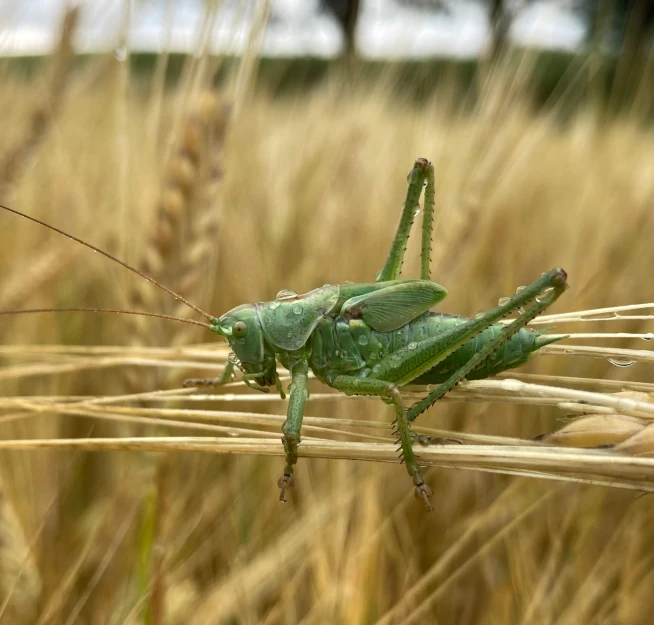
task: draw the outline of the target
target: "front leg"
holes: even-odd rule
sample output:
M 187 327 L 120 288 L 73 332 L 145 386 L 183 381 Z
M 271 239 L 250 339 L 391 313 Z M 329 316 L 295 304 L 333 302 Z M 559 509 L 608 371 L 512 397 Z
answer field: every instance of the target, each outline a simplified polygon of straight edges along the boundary
M 305 402 L 308 396 L 307 384 L 308 380 L 308 363 L 306 359 L 296 361 L 290 368 L 291 382 L 289 389 L 289 400 L 287 414 L 287 418 L 282 427 L 284 449 L 286 457 L 286 465 L 283 474 L 277 482 L 280 489 L 280 502 L 286 502 L 285 491 L 293 486 L 293 471 L 298 458 L 297 452 L 301 437 L 301 429 Z
M 235 365 L 232 361 L 228 361 L 223 372 L 220 376 L 212 378 L 191 378 L 183 381 L 182 386 L 186 388 L 190 387 L 211 386 L 216 386 L 226 384 L 232 381 L 234 374 Z
M 360 395 L 377 396 L 389 400 L 393 404 L 396 414 L 395 426 L 402 458 L 409 474 L 412 478 L 415 486 L 415 497 L 422 500 L 427 511 L 433 510 L 429 497 L 432 493 L 430 488 L 424 483 L 417 465 L 412 445 L 414 437 L 402 400 L 400 392 L 396 385 L 392 383 L 374 379 L 343 375 L 336 375 L 329 383 L 332 387 L 348 395 Z

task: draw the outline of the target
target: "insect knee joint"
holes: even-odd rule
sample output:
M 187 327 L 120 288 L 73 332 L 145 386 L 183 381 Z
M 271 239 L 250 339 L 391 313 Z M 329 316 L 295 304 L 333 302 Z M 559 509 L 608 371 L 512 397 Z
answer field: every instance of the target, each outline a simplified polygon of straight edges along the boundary
M 282 427 L 282 432 L 284 436 L 285 441 L 291 444 L 295 444 L 300 442 L 300 432 L 294 431 L 292 427 L 288 423 L 284 423 Z

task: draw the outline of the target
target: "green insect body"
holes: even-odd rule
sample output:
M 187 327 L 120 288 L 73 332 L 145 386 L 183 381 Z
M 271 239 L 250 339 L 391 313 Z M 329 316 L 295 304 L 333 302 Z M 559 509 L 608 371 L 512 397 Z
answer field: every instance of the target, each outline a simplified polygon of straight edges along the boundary
M 371 285 L 327 285 L 308 294 L 299 296 L 291 291 L 282 291 L 279 299 L 254 305 L 240 306 L 219 319 L 217 334 L 225 334 L 239 319 L 254 330 L 242 338 L 231 336 L 227 340 L 234 351 L 233 362 L 239 364 L 247 374 L 263 373 L 255 380 L 262 388 L 274 384 L 277 358 L 287 368 L 293 352 L 307 345 L 309 367 L 318 379 L 325 384 L 336 373 L 367 377 L 378 372 L 381 360 L 401 349 L 415 349 L 426 339 L 442 335 L 448 331 L 471 321 L 463 316 L 424 312 L 395 330 L 379 331 L 361 319 L 346 319 L 342 313 L 349 300 L 339 296 L 339 292 L 377 288 L 387 283 L 379 283 Z M 483 379 L 508 369 L 523 365 L 536 350 L 559 339 L 541 338 L 542 333 L 523 328 L 505 342 L 482 363 L 467 375 L 467 379 Z M 418 385 L 442 383 L 486 344 L 494 339 L 504 326 L 499 324 L 493 324 L 478 334 L 438 365 L 413 381 Z
M 526 324 L 553 303 L 567 287 L 567 275 L 561 268 L 552 270 L 488 312 L 469 318 L 430 312 L 448 293 L 444 288 L 428 279 L 434 190 L 433 166 L 424 159 L 418 159 L 409 175 L 409 189 L 398 229 L 385 265 L 374 283 L 327 285 L 303 295 L 283 290 L 274 301 L 238 307 L 211 323 L 215 332 L 226 337 L 233 351 L 230 364 L 221 378 L 208 380 L 190 380 L 190 384 L 221 383 L 230 380 L 234 365 L 239 367 L 247 384 L 262 391 L 273 385 L 284 396 L 276 370 L 277 361 L 290 371 L 292 380 L 283 440 L 287 463 L 280 481 L 280 500 L 285 501 L 285 490 L 293 484 L 292 475 L 297 461 L 304 404 L 308 396 L 307 382 L 309 369 L 322 382 L 348 395 L 376 395 L 395 407 L 395 429 L 402 458 L 415 484 L 416 494 L 430 511 L 430 490 L 422 480 L 413 449 L 414 435 L 409 426 L 415 418 L 463 379 L 481 379 L 523 364 L 538 349 L 557 340 L 525 328 Z M 421 279 L 401 280 L 399 274 L 409 234 L 423 186 L 425 193 L 421 261 Z M 398 389 L 409 383 L 439 385 L 422 400 L 406 409 Z M 510 323 L 499 323 L 502 318 L 517 311 L 520 315 Z
M 310 370 L 323 383 L 347 395 L 378 396 L 395 411 L 394 425 L 401 457 L 415 486 L 415 493 L 431 511 L 430 491 L 421 476 L 413 446 L 416 439 L 410 423 L 463 379 L 481 379 L 524 364 L 536 350 L 562 337 L 551 338 L 525 328 L 526 324 L 552 304 L 567 288 L 567 274 L 560 268 L 551 270 L 492 309 L 469 318 L 430 312 L 448 293 L 446 289 L 430 280 L 430 255 L 434 192 L 434 171 L 427 159 L 417 159 L 408 177 L 409 184 L 401 218 L 384 267 L 371 283 L 327 285 L 300 296 L 292 291 L 281 291 L 273 302 L 241 305 L 216 319 L 161 284 L 108 253 L 39 220 L 7 207 L 2 208 L 45 226 L 104 255 L 145 278 L 208 319 L 210 323 L 134 311 L 109 311 L 162 317 L 201 325 L 226 338 L 233 352 L 220 378 L 186 380 L 186 385 L 222 384 L 231 380 L 236 366 L 241 370 L 243 381 L 250 387 L 267 392 L 272 385 L 285 397 L 277 371 L 277 361 L 291 373 L 286 421 L 282 428 L 286 465 L 279 481 L 281 501 L 285 501 L 286 490 L 294 484 L 292 477 L 297 460 Z M 420 279 L 399 279 L 408 239 L 424 187 Z M 399 389 L 408 384 L 428 384 L 437 386 L 416 403 L 406 408 Z M 0 311 L 1 315 L 45 310 Z M 518 312 L 516 319 L 502 323 L 504 317 Z M 103 312 L 98 309 L 70 309 Z

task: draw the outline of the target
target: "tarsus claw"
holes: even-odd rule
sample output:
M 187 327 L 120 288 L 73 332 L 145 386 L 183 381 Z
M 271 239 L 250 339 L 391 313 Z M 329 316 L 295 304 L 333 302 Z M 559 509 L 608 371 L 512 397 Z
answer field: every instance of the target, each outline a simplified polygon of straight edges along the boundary
M 433 506 L 432 506 L 429 498 L 432 494 L 432 490 L 425 483 L 416 485 L 415 492 L 414 492 L 416 499 L 422 499 L 425 509 L 429 512 L 434 510 Z
M 447 444 L 448 443 L 464 444 L 464 441 L 458 438 L 452 437 L 432 437 L 425 435 L 418 435 L 416 438 L 419 444 L 423 446 Z
M 293 488 L 294 484 L 293 476 L 285 473 L 279 478 L 278 482 L 278 486 L 280 489 L 279 502 L 286 502 L 286 496 L 285 496 L 287 488 Z

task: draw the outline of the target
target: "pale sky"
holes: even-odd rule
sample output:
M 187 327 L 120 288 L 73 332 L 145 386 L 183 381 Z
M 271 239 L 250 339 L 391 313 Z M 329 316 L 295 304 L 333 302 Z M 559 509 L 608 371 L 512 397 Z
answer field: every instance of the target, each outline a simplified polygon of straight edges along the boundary
M 393 0 L 362 0 L 362 12 L 357 33 L 357 47 L 363 56 L 371 58 L 416 57 L 435 55 L 476 56 L 483 50 L 488 37 L 486 17 L 481 7 L 472 0 L 461 0 L 449 16 L 402 7 Z M 341 47 L 341 32 L 331 16 L 317 12 L 319 0 L 272 0 L 273 12 L 276 17 L 267 27 L 261 54 L 275 56 L 310 55 L 328 57 L 337 55 Z M 157 51 L 167 48 L 174 51 L 193 51 L 202 24 L 203 0 L 140 0 L 132 3 L 129 43 L 131 49 Z M 0 55 L 43 54 L 51 50 L 62 10 L 66 3 L 62 0 L 0 0 Z M 512 27 L 511 37 L 522 44 L 551 48 L 577 49 L 584 39 L 585 26 L 565 9 L 566 0 L 550 0 L 522 10 Z M 80 0 L 74 3 L 82 7 L 82 20 L 76 41 L 78 51 L 97 51 L 115 48 L 124 18 L 126 0 Z M 212 46 L 215 51 L 237 52 L 243 47 L 257 0 L 224 1 L 212 35 Z

